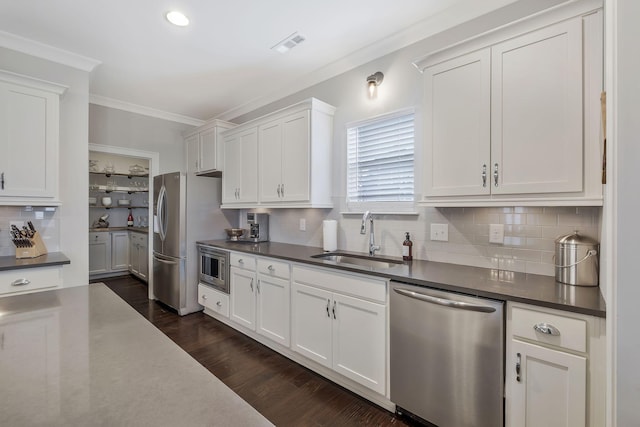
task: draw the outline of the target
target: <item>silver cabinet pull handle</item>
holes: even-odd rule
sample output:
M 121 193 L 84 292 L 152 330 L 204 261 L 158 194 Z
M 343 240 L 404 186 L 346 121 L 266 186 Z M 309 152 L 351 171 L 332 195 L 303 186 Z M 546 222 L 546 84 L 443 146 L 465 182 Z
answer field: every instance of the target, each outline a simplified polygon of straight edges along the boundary
M 482 186 L 485 187 L 486 187 L 487 175 L 487 171 L 486 164 L 483 164 L 482 175 L 481 173 L 482 179 Z
M 560 336 L 560 332 L 557 328 L 550 324 L 544 323 L 539 323 L 533 326 L 533 327 L 536 332 L 538 332 L 549 335 L 554 336 Z
M 521 369 L 521 354 L 519 353 L 517 353 L 516 366 L 515 368 L 516 372 L 516 380 L 517 382 L 521 382 L 521 375 L 520 377 Z
M 21 278 L 21 279 L 14 280 L 11 284 L 11 286 L 23 286 L 27 285 L 31 283 L 28 279 L 24 278 Z
M 0 181 L 1 189 L 4 190 L 5 188 L 5 173 L 3 172 L 1 173 L 0 174 Z
M 285 195 L 284 188 L 284 184 L 281 184 L 281 196 L 284 197 Z
M 334 300 L 332 311 L 333 314 L 333 318 L 336 319 L 336 301 Z
M 331 315 L 330 317 L 330 310 L 329 312 L 330 308 L 329 309 L 330 305 L 330 301 L 328 298 L 326 308 L 327 315 L 330 319 Z
M 260 293 L 260 286 L 261 280 L 258 280 L 257 283 L 257 292 Z
M 463 310 L 490 313 L 497 311 L 494 307 L 474 304 L 458 301 L 450 300 L 403 289 L 394 288 L 394 291 L 399 294 L 407 297 L 417 299 L 426 302 L 444 306 Z
M 494 175 L 493 173 L 494 179 L 494 186 L 497 187 L 498 187 L 499 178 L 499 174 L 498 169 L 499 171 L 499 167 L 498 163 L 495 163 L 494 166 Z
M 279 184 L 278 183 L 277 190 L 278 197 L 281 197 L 281 189 Z
M 253 277 L 250 281 L 250 287 L 252 292 L 254 291 L 253 284 Z
M 222 305 L 221 301 L 219 301 L 215 304 L 217 305 L 215 306 L 222 307 Z

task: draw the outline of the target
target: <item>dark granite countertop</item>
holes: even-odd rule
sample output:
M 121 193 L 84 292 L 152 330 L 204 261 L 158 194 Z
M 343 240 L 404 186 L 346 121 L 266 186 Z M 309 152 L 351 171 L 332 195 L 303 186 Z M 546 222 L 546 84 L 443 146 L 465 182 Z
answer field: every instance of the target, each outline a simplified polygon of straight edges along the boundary
M 120 227 L 98 228 L 89 228 L 89 232 L 101 232 L 122 231 L 131 231 L 135 232 L 148 234 L 150 228 L 146 227 L 128 227 L 124 226 L 126 227 Z
M 197 242 L 220 248 L 314 265 L 372 275 L 419 286 L 424 286 L 501 300 L 519 302 L 601 317 L 606 317 L 606 309 L 605 302 L 601 295 L 599 287 L 582 287 L 566 285 L 556 282 L 554 277 L 521 273 L 420 260 L 415 260 L 387 269 L 376 269 L 352 267 L 312 257 L 323 252 L 323 248 L 272 242 L 254 243 L 219 240 L 209 240 Z M 381 259 L 393 257 L 380 256 Z
M 45 267 L 59 265 L 70 264 L 70 260 L 61 252 L 51 252 L 35 258 L 24 258 L 18 259 L 14 256 L 8 256 L 0 257 L 0 271 L 29 268 Z

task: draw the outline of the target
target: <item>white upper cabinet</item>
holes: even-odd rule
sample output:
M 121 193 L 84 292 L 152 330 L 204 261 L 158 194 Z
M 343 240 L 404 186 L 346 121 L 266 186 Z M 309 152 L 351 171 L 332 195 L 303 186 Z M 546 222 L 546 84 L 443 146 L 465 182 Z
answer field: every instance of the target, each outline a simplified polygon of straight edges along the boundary
M 425 157 L 428 161 L 425 165 L 425 195 L 430 196 L 441 196 L 484 195 L 490 193 L 488 178 L 490 159 L 490 49 L 484 49 L 429 68 L 424 71 L 425 79 Z
M 331 207 L 331 150 L 333 130 L 333 116 L 335 108 L 316 99 L 307 100 L 243 124 L 237 128 L 225 133 L 225 140 L 240 132 L 257 128 L 257 163 L 255 181 L 258 191 L 258 197 L 254 200 L 245 200 L 241 201 L 237 198 L 223 199 L 223 206 L 252 208 L 256 207 L 281 208 L 292 207 Z M 227 141 L 225 145 L 225 164 L 233 164 L 238 153 L 227 151 L 231 142 Z M 225 169 L 223 176 L 223 188 L 236 189 L 233 185 L 224 181 L 237 179 Z
M 573 4 L 560 9 L 550 16 L 540 16 L 502 29 L 451 49 L 435 53 L 415 63 L 423 71 L 425 86 L 425 128 L 423 188 L 422 204 L 432 206 L 553 205 L 602 205 L 601 169 L 602 159 L 602 139 L 600 122 L 600 96 L 603 85 L 603 41 L 602 12 L 582 11 L 575 9 L 582 6 Z
M 65 92 L 66 87 L 6 72 L 0 72 L 0 204 L 13 205 L 59 205 L 58 182 L 59 110 L 59 96 Z
M 257 189 L 258 185 L 257 175 L 258 166 L 257 162 L 258 156 L 258 131 L 256 127 L 246 128 L 242 127 L 224 135 L 224 170 L 222 182 L 222 205 L 233 205 L 234 208 L 239 207 L 255 205 L 258 199 Z
M 219 176 L 223 169 L 223 155 L 224 149 L 221 132 L 233 128 L 234 124 L 218 120 L 211 120 L 185 137 L 187 165 L 187 173 L 192 174 L 208 176 Z
M 309 175 L 310 158 L 309 154 L 310 144 L 310 130 L 309 111 L 305 110 L 261 126 L 259 131 L 260 175 L 260 202 L 305 201 L 310 200 Z
M 493 193 L 502 194 L 575 192 L 582 191 L 583 160 L 582 101 L 583 74 L 582 47 L 582 19 L 578 18 L 548 27 L 491 47 L 492 65 L 492 78 L 491 153 L 492 173 L 498 177 L 492 188 Z

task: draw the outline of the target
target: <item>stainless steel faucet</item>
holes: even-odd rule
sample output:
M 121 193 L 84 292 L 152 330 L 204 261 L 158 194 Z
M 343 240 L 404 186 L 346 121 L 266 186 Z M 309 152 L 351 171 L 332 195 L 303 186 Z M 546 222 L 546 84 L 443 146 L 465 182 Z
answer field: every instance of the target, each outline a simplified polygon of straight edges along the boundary
M 376 245 L 375 244 L 374 221 L 373 215 L 367 210 L 363 215 L 360 232 L 363 236 L 366 232 L 366 222 L 369 218 L 370 226 L 369 251 L 370 256 L 375 256 L 375 251 L 380 250 L 380 246 Z

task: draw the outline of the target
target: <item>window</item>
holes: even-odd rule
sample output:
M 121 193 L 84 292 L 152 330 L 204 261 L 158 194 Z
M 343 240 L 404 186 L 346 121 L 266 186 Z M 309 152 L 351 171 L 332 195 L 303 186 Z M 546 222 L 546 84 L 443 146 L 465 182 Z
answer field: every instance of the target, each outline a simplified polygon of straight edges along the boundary
M 347 156 L 348 166 L 347 189 L 347 202 L 351 205 L 365 202 L 413 202 L 414 198 L 414 111 L 404 111 L 347 126 Z M 394 203 L 395 206 L 403 203 Z

